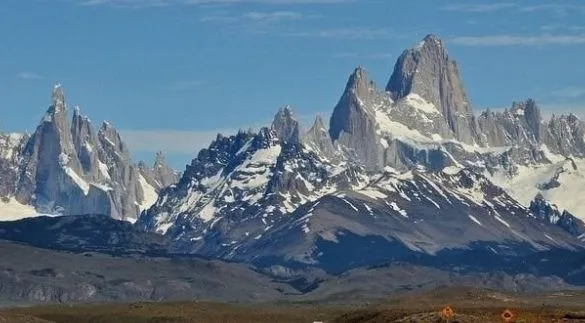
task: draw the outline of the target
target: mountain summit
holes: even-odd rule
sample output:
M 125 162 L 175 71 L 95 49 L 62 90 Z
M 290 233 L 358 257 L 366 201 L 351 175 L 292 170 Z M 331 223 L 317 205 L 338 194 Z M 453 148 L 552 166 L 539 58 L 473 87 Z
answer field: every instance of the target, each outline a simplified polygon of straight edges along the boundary
M 330 118 L 329 134 L 333 140 L 346 147 L 353 150 L 357 158 L 369 168 L 378 168 L 382 163 L 379 148 L 380 141 L 375 126 L 376 113 L 374 109 L 375 105 L 380 104 L 384 100 L 383 96 L 379 93 L 373 81 L 371 81 L 365 69 L 358 66 L 350 76 L 344 91 Z
M 299 143 L 300 139 L 300 126 L 293 112 L 291 107 L 287 105 L 281 108 L 275 116 L 270 130 L 274 131 L 277 137 L 284 142 L 291 143 Z
M 466 92 L 464 88 L 456 62 L 449 57 L 446 47 L 441 39 L 435 35 L 428 35 L 416 47 L 406 50 L 399 58 L 395 66 L 394 71 L 386 87 L 386 91 L 390 92 L 393 99 L 398 100 L 414 93 L 429 102 L 439 109 L 456 139 L 469 144 L 473 143 L 477 134 L 473 117 L 472 109 Z
M 132 222 L 136 221 L 140 212 L 151 206 L 157 196 L 157 190 L 162 188 L 163 184 L 153 187 L 144 180 L 144 176 L 133 162 L 129 151 L 115 128 L 105 122 L 97 133 L 88 116 L 83 116 L 79 107 L 74 107 L 71 122 L 68 117 L 68 109 L 63 87 L 57 83 L 52 92 L 51 104 L 32 136 L 19 136 L 20 140 L 0 140 L 7 144 L 0 148 L 0 178 L 10 179 L 13 184 L 0 190 L 0 196 L 4 202 L 0 203 L 0 220 L 34 216 L 38 214 L 60 215 L 99 214 Z M 166 178 L 164 186 L 172 184 L 173 179 Z M 9 139 L 16 137 L 10 134 Z M 0 139 L 5 136 L 0 133 Z

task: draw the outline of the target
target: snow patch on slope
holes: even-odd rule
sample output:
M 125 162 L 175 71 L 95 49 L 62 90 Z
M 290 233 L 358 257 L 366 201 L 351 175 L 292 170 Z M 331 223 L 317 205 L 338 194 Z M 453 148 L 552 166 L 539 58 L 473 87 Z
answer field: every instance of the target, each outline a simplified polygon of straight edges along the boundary
M 410 106 L 425 113 L 430 114 L 438 114 L 439 112 L 435 105 L 425 100 L 425 99 L 414 93 L 410 94 L 404 98 L 404 102 L 408 104 Z
M 397 212 L 401 215 L 406 218 L 408 218 L 407 212 L 399 207 L 396 203 L 397 202 L 393 202 L 389 203 L 387 202 L 385 203 L 393 209 L 393 210 Z
M 24 136 L 23 134 L 15 133 L 9 133 L 11 134 L 4 135 L 0 134 L 0 148 L 7 148 L 5 149 L 0 149 L 0 158 L 3 159 L 8 160 L 12 159 L 15 149 L 23 138 Z
M 25 205 L 20 203 L 13 198 L 9 198 L 8 202 L 0 201 L 0 221 L 14 221 L 26 218 L 36 217 L 41 215 L 36 212 L 35 208 L 29 205 Z
M 477 218 L 470 214 L 468 214 L 468 216 L 472 221 L 481 226 L 483 226 L 482 224 Z
M 84 193 L 84 195 L 88 195 L 90 189 L 90 185 L 81 177 L 71 168 L 66 166 L 67 167 L 63 167 L 63 168 L 66 173 L 74 182 Z
M 281 145 L 276 145 L 265 149 L 259 150 L 248 159 L 242 166 L 239 167 L 234 171 L 242 173 L 249 174 L 245 179 L 239 180 L 234 179 L 230 186 L 244 190 L 253 189 L 260 187 L 268 183 L 270 174 L 270 168 L 276 163 L 277 159 L 281 152 Z
M 394 138 L 407 141 L 413 141 L 421 143 L 432 143 L 432 139 L 425 136 L 418 131 L 413 129 L 408 128 L 407 126 L 401 123 L 393 121 L 390 118 L 386 113 L 382 111 L 376 110 L 375 115 L 376 120 L 379 127 L 379 133 L 383 135 L 389 135 Z
M 208 222 L 212 220 L 215 216 L 216 211 L 217 211 L 212 202 L 210 202 L 202 208 L 200 212 L 198 213 L 200 218 L 205 222 Z M 216 223 L 212 223 L 211 228 L 214 224 Z
M 98 161 L 98 169 L 104 178 L 111 180 L 111 178 L 109 174 L 109 170 L 108 166 L 100 161 Z
M 530 166 L 519 165 L 517 169 L 517 173 L 511 176 L 503 170 L 497 172 L 492 175 L 486 172 L 486 175 L 489 176 L 493 183 L 501 187 L 515 199 L 525 206 L 528 206 L 538 193 L 541 193 L 545 199 L 558 206 L 561 210 L 567 210 L 575 216 L 585 221 L 585 203 L 580 199 L 575 197 L 576 192 L 585 192 L 585 174 L 580 171 L 585 168 L 585 160 L 581 159 L 573 159 L 577 170 L 574 169 L 571 161 L 563 159 L 562 161 L 550 164 L 528 165 Z M 544 185 L 552 182 L 558 173 L 558 186 L 547 187 Z M 550 159 L 559 160 L 552 155 Z
M 143 193 L 144 197 L 141 203 L 139 203 L 139 207 L 141 212 L 149 208 L 156 203 L 157 199 L 158 199 L 158 195 L 154 187 L 147 182 L 145 178 L 141 175 L 139 175 L 139 182 L 141 186 Z
M 389 196 L 373 188 L 367 188 L 359 191 L 357 192 L 359 193 L 369 197 L 373 199 L 385 199 Z
M 345 202 L 348 206 L 354 210 L 354 211 L 359 213 L 359 209 L 356 207 L 350 202 L 346 199 L 345 198 L 341 198 L 343 202 Z

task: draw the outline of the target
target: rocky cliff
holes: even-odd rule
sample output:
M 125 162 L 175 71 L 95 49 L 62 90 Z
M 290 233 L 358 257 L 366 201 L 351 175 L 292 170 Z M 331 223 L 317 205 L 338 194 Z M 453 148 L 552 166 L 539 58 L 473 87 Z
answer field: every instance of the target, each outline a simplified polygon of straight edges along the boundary
M 176 181 L 176 175 L 165 165 L 163 156 L 159 155 L 153 169 L 141 169 L 133 162 L 128 149 L 115 128 L 105 121 L 97 132 L 89 118 L 81 114 L 80 107 L 74 107 L 71 122 L 62 85 L 56 85 L 53 91 L 51 104 L 34 132 L 29 136 L 10 134 L 0 134 L 0 175 L 3 180 L 0 186 L 0 194 L 4 202 L 0 206 L 0 218 L 9 219 L 33 216 L 37 214 L 103 214 L 119 219 L 135 222 L 140 212 L 148 207 L 156 200 L 158 191 Z M 149 178 L 150 183 L 144 178 Z

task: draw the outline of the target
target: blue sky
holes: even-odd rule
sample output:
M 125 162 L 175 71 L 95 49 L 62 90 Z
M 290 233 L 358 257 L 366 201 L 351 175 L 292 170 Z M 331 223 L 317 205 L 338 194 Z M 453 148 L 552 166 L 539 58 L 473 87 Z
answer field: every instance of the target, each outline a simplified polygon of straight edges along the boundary
M 106 119 L 120 129 L 138 159 L 150 159 L 158 148 L 167 152 L 174 167 L 180 168 L 219 131 L 232 132 L 239 128 L 255 127 L 268 123 L 279 107 L 289 103 L 306 122 L 318 114 L 328 118 L 342 91 L 349 74 L 358 65 L 364 66 L 380 87 L 384 86 L 400 53 L 430 33 L 436 33 L 446 41 L 450 54 L 458 61 L 467 90 L 476 109 L 507 107 L 514 100 L 534 97 L 550 114 L 564 111 L 585 112 L 585 2 L 576 0 L 556 1 L 526 0 L 522 1 L 364 0 L 2 0 L 0 7 L 0 129 L 7 131 L 33 131 L 49 103 L 52 86 L 57 80 L 63 84 L 70 106 L 77 104 L 97 124 Z

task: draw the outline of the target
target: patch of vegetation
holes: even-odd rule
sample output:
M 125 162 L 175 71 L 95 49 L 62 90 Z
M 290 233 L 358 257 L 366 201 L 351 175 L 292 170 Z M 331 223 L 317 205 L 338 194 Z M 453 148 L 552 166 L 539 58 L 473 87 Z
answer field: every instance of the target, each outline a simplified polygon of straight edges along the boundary
M 245 305 L 206 303 L 184 303 L 142 303 L 107 305 L 53 306 L 14 309 L 0 312 L 0 322 L 13 323 L 31 322 L 36 323 L 183 323 L 191 322 L 206 323 L 275 323 L 322 322 L 335 323 L 445 323 L 436 308 L 393 308 L 387 304 L 364 308 L 354 309 L 337 306 L 302 305 L 293 303 L 286 304 Z M 517 308 L 510 309 L 515 313 L 515 323 L 531 323 L 558 322 L 562 321 L 571 323 L 584 322 L 579 310 L 548 307 L 533 307 Z M 458 308 L 455 315 L 448 323 L 479 323 L 502 322 L 501 314 L 505 307 L 491 307 L 486 303 L 481 307 L 470 307 Z

